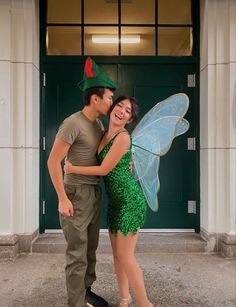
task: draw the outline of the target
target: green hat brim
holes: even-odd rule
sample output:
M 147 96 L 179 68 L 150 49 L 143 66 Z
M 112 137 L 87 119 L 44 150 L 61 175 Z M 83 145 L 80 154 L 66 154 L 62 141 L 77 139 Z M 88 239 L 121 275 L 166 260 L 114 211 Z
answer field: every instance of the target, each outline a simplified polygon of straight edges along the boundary
M 77 84 L 79 88 L 83 91 L 85 91 L 90 88 L 100 87 L 104 88 L 108 88 L 116 90 L 118 88 L 118 84 L 117 84 L 110 79 L 106 78 L 105 80 L 102 78 L 96 77 L 94 78 L 88 78 L 81 81 Z

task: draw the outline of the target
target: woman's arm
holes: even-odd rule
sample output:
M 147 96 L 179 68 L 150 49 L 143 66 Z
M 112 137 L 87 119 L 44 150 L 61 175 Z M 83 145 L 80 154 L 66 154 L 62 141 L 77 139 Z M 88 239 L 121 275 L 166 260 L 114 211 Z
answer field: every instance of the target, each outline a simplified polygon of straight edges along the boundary
M 128 134 L 129 133 L 120 133 L 115 139 L 111 147 L 106 156 L 102 162 L 103 163 L 99 166 L 87 166 L 89 167 L 81 166 L 73 166 L 70 162 L 66 161 L 65 162 L 64 170 L 66 174 L 71 173 L 73 173 L 83 175 L 93 176 L 95 175 L 100 176 L 104 176 L 108 174 L 117 164 L 130 147 L 130 138 Z

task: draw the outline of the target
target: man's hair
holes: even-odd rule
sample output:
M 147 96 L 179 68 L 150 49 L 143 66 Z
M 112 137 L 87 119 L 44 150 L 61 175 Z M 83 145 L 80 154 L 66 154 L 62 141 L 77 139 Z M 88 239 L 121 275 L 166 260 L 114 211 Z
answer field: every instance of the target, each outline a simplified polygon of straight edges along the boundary
M 106 88 L 107 89 L 108 89 L 114 92 L 114 89 L 107 88 L 103 87 L 93 87 L 95 88 L 90 88 L 85 91 L 84 90 L 83 97 L 83 101 L 84 105 L 90 105 L 90 100 L 92 95 L 96 95 L 102 99 Z
M 130 101 L 131 107 L 131 116 L 132 124 L 134 124 L 137 119 L 137 118 L 139 111 L 139 106 L 137 101 L 134 97 L 128 96 L 119 96 L 113 103 L 111 107 L 110 112 L 112 112 L 112 111 L 117 104 L 122 101 L 127 99 L 128 100 Z

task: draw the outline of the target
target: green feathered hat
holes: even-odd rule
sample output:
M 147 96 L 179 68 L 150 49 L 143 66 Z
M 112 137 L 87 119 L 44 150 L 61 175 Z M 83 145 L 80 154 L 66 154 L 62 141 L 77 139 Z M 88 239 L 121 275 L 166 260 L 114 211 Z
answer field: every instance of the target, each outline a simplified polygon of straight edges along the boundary
M 119 87 L 118 86 L 114 81 L 110 79 L 108 75 L 100 69 L 94 61 L 89 57 L 86 60 L 84 69 L 84 73 L 83 80 L 78 83 L 79 88 L 83 91 L 84 91 L 91 88 L 97 87 L 101 87 L 113 89 L 117 89 Z

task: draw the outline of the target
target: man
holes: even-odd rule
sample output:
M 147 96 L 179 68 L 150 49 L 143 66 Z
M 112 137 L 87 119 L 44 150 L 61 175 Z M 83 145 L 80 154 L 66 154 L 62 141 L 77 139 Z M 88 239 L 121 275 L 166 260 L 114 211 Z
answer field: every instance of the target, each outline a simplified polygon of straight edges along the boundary
M 98 115 L 107 115 L 112 104 L 113 92 L 118 86 L 103 72 L 99 68 L 91 58 L 87 58 L 85 65 L 85 70 L 83 79 L 78 85 L 83 92 L 84 106 L 82 110 L 65 119 L 61 125 L 55 139 L 48 161 L 48 167 L 50 175 L 58 197 L 58 208 L 60 215 L 60 221 L 67 244 L 66 257 L 66 280 L 68 299 L 68 305 L 71 307 L 82 307 L 86 306 L 103 307 L 107 307 L 108 303 L 102 298 L 91 291 L 91 286 L 96 278 L 95 270 L 96 258 L 96 251 L 98 244 L 100 217 L 100 205 L 101 193 L 99 183 L 99 178 L 95 176 L 85 176 L 74 174 L 65 175 L 63 184 L 63 178 L 61 166 L 61 161 L 66 157 L 73 165 L 89 166 L 97 164 L 96 155 L 98 146 L 103 134 L 103 128 L 102 124 L 98 119 Z

